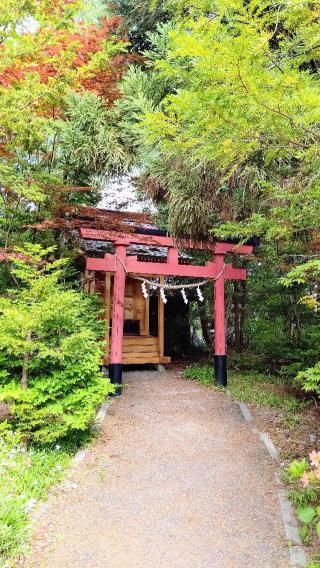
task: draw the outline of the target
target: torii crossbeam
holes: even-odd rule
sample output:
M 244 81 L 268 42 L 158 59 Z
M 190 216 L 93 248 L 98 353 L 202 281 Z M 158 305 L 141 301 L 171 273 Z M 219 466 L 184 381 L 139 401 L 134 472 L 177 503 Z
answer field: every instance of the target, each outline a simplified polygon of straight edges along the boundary
M 122 358 L 124 315 L 125 283 L 127 274 L 149 276 L 173 276 L 212 279 L 214 284 L 214 323 L 215 327 L 214 338 L 214 364 L 216 383 L 223 386 L 227 386 L 227 369 L 226 346 L 224 284 L 224 280 L 246 280 L 246 270 L 242 268 L 235 268 L 230 264 L 225 264 L 224 258 L 226 254 L 252 254 L 253 246 L 218 242 L 214 244 L 196 243 L 189 241 L 178 242 L 182 249 L 206 250 L 212 252 L 212 260 L 202 265 L 179 264 L 179 249 L 171 237 L 133 233 L 134 234 L 92 229 L 80 229 L 80 236 L 85 239 L 108 241 L 114 243 L 115 250 L 114 254 L 108 253 L 102 258 L 86 257 L 86 269 L 90 271 L 98 271 L 114 273 L 114 290 L 112 312 L 111 361 L 109 368 L 111 383 L 122 385 Z M 127 256 L 127 247 L 132 244 L 167 247 L 168 251 L 166 262 L 146 261 L 139 260 L 137 256 Z

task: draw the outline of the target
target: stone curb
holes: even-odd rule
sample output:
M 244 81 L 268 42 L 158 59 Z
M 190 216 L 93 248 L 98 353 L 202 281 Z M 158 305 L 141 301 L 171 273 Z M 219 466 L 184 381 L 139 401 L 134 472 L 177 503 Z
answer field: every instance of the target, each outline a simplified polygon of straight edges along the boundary
M 282 488 L 277 491 L 279 501 L 282 519 L 289 551 L 290 561 L 290 568 L 307 568 L 307 559 L 304 550 L 303 551 L 297 520 L 291 503 L 288 498 L 288 492 Z M 268 434 L 258 431 L 256 427 L 252 427 L 253 432 L 257 434 L 264 445 L 270 457 L 275 461 L 279 462 L 279 455 L 277 450 Z M 246 422 L 251 423 L 253 422 L 253 417 L 247 405 L 242 402 L 238 402 L 240 410 Z M 281 481 L 278 471 L 275 475 L 276 481 L 281 486 Z
M 95 432 L 99 433 L 101 430 L 109 408 L 111 404 L 111 401 L 108 401 L 101 406 L 96 416 L 93 428 Z M 79 465 L 83 461 L 87 454 L 89 450 L 85 450 L 79 449 L 71 461 L 71 467 Z

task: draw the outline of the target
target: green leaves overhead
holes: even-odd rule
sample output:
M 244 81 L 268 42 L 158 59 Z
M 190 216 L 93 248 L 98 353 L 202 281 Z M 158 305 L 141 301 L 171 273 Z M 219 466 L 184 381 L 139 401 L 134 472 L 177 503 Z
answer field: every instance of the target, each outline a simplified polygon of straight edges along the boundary
M 65 170 L 70 180 L 82 185 L 88 184 L 94 175 L 105 175 L 111 172 L 118 174 L 127 170 L 130 164 L 129 154 L 125 152 L 121 139 L 121 134 L 115 127 L 115 122 L 112 112 L 106 108 L 100 98 L 93 93 L 77 94 L 73 93 L 68 96 L 66 103 L 64 120 L 61 124 L 59 139 L 58 157 L 62 163 L 66 164 Z
M 196 196 L 211 203 L 206 219 L 215 218 L 213 230 L 218 234 L 245 237 L 254 231 L 259 234 L 267 233 L 267 239 L 289 239 L 294 233 L 319 226 L 319 83 L 317 79 L 317 58 L 320 52 L 320 38 L 318 26 L 319 6 L 304 1 L 299 3 L 288 1 L 277 4 L 223 0 L 219 2 L 171 3 L 176 13 L 175 24 L 165 28 L 166 40 L 162 36 L 160 44 L 166 47 L 159 51 L 157 44 L 149 59 L 159 79 L 171 83 L 171 91 L 163 97 L 161 105 L 151 111 L 145 109 L 141 116 L 143 138 L 147 148 L 158 153 L 158 165 L 154 168 L 168 188 L 168 194 L 176 213 L 171 216 L 173 232 L 181 233 L 186 227 L 179 224 L 179 203 L 190 202 L 190 228 L 197 225 L 198 211 Z M 228 185 L 229 195 L 228 215 L 216 209 L 217 202 L 211 195 L 220 193 L 224 185 Z M 189 190 L 172 180 L 178 171 L 182 176 L 184 171 L 191 172 L 184 179 L 187 188 L 190 175 L 194 180 L 193 190 L 194 208 L 188 197 Z M 208 188 L 202 172 L 215 174 Z M 152 34 L 154 43 L 159 42 Z

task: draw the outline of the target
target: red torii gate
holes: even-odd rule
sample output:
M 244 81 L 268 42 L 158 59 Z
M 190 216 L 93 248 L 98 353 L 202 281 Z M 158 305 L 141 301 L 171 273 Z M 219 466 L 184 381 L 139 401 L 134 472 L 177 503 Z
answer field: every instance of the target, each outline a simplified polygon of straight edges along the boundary
M 108 272 L 114 273 L 114 289 L 112 313 L 111 358 L 109 368 L 110 379 L 112 383 L 122 385 L 122 359 L 125 287 L 126 274 L 149 276 L 175 276 L 210 279 L 214 280 L 214 320 L 215 324 L 214 343 L 215 352 L 214 359 L 215 376 L 217 384 L 227 386 L 227 372 L 225 322 L 224 280 L 246 280 L 246 270 L 242 268 L 235 268 L 230 264 L 225 264 L 224 259 L 225 254 L 251 254 L 254 246 L 218 242 L 214 244 L 197 243 L 187 240 L 179 242 L 180 247 L 185 249 L 208 250 L 213 254 L 213 260 L 202 265 L 179 264 L 179 251 L 172 237 L 148 235 L 137 233 L 127 233 L 83 228 L 79 231 L 81 238 L 113 242 L 115 247 L 115 253 L 106 253 L 103 258 L 86 257 L 86 270 Z M 127 256 L 127 247 L 132 244 L 136 244 L 168 248 L 167 259 L 164 263 L 149 261 L 140 261 L 137 256 Z

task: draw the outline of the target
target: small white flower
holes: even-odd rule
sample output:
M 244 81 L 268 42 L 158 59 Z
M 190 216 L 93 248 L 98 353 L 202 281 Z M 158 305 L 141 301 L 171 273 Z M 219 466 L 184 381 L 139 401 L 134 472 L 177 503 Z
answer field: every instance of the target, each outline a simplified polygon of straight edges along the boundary
M 56 444 L 55 449 L 58 450 L 61 448 L 60 444 Z
M 27 513 L 28 513 L 35 507 L 36 501 L 34 498 L 30 498 L 26 504 L 25 511 Z

